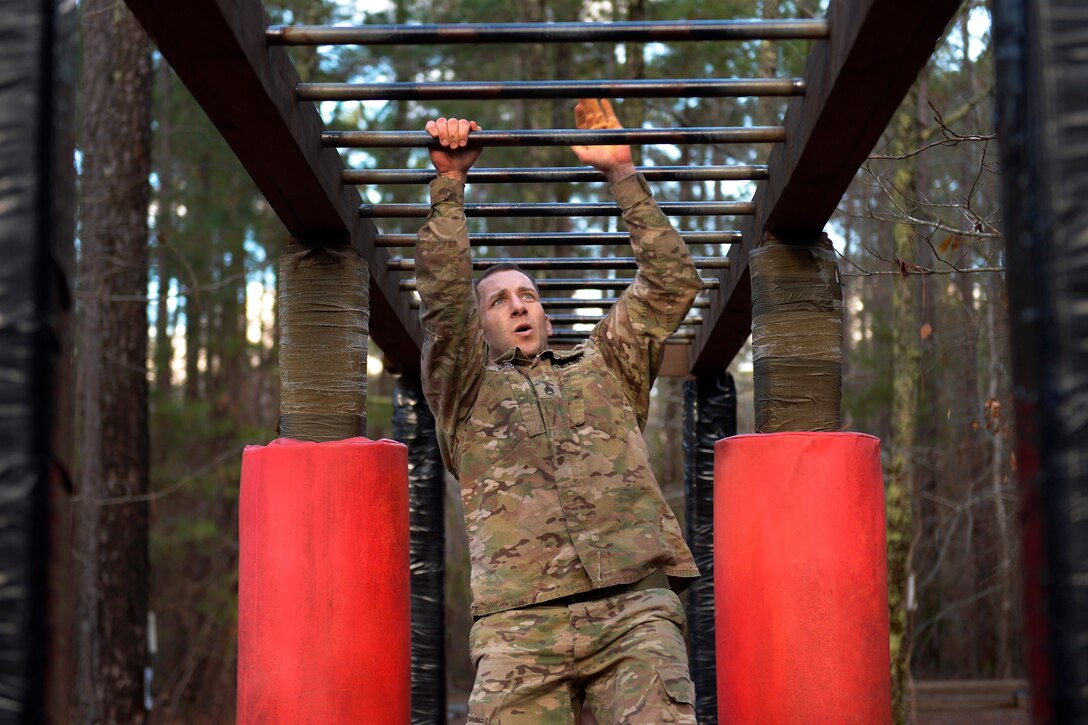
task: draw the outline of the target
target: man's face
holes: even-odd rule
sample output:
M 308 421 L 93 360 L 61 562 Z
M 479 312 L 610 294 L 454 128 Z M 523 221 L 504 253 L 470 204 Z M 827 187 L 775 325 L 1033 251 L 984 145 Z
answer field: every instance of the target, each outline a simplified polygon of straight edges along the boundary
M 489 346 L 492 360 L 516 346 L 529 357 L 534 356 L 546 347 L 548 335 L 552 333 L 552 327 L 541 305 L 539 296 L 530 279 L 524 274 L 516 270 L 501 270 L 486 277 L 478 284 L 477 291 L 485 339 Z

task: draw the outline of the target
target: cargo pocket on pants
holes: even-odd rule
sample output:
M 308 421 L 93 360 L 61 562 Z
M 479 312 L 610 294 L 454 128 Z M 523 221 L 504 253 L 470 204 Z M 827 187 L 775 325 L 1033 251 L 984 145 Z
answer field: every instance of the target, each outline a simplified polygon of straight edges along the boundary
M 666 693 L 673 703 L 695 706 L 695 690 L 687 670 L 681 667 L 664 665 L 657 668 L 657 674 Z

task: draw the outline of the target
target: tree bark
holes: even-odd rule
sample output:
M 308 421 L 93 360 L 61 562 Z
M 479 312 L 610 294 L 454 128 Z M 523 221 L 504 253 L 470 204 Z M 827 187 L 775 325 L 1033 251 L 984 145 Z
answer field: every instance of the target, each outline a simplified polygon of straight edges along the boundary
M 908 601 L 908 590 L 914 573 L 911 560 L 915 535 L 915 474 L 912 459 L 915 447 L 920 367 L 919 307 L 912 285 L 916 282 L 913 276 L 898 277 L 893 296 L 893 371 L 891 459 L 886 492 L 889 603 L 893 721 L 900 725 L 911 721 L 909 692 L 912 633 L 912 602 Z M 914 102 L 916 91 L 912 91 L 899 112 L 897 120 L 897 138 L 903 149 L 915 148 L 918 135 Z M 915 257 L 914 230 L 909 223 L 898 223 L 893 232 L 897 259 L 908 262 Z M 894 177 L 894 187 L 912 199 L 915 186 L 913 158 L 899 162 Z
M 148 508 L 144 498 L 148 485 L 147 357 L 148 325 L 145 298 L 148 281 L 148 215 L 150 159 L 151 51 L 144 31 L 123 5 L 105 0 L 83 0 L 81 17 L 84 54 L 81 84 L 85 101 L 80 139 L 83 152 L 80 299 L 82 308 L 77 361 L 82 460 L 78 477 L 77 563 L 81 566 L 75 694 L 79 723 L 145 723 L 143 680 L 147 660 L 146 627 L 148 603 Z
M 998 603 L 996 615 L 997 639 L 995 657 L 995 676 L 999 678 L 1012 677 L 1014 660 L 1012 653 L 1013 624 L 1014 618 L 1013 603 L 1016 598 L 1014 578 L 1015 544 L 1016 528 L 1010 525 L 1006 496 L 1011 498 L 1015 495 L 1010 489 L 1007 437 L 1009 430 L 998 402 L 1001 398 L 1001 363 L 1009 357 L 999 342 L 998 329 L 1007 327 L 1007 321 L 1001 313 L 1005 308 L 1003 281 L 996 278 L 990 282 L 986 333 L 991 345 L 988 372 L 989 411 L 987 426 L 992 436 L 992 450 L 990 464 L 990 479 L 993 498 L 995 527 L 997 532 L 998 558 L 996 573 L 998 584 Z

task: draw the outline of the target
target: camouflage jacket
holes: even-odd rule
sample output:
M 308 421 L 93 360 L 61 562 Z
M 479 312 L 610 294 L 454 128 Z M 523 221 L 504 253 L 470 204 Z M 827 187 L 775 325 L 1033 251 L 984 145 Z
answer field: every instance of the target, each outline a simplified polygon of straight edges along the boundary
M 635 280 L 584 342 L 569 352 L 546 349 L 531 360 L 515 347 L 490 362 L 472 280 L 472 264 L 463 205 L 464 184 L 439 177 L 431 185 L 431 214 L 417 237 L 416 270 L 425 338 L 422 357 L 423 389 L 436 419 L 439 442 L 446 467 L 459 478 L 470 550 L 473 614 L 478 616 L 604 587 L 634 582 L 658 569 L 677 577 L 697 577 L 699 572 L 653 474 L 643 436 L 652 385 L 661 364 L 665 340 L 680 325 L 699 288 L 699 276 L 685 244 L 654 201 L 641 174 L 619 181 L 612 190 L 623 211 L 639 269 Z

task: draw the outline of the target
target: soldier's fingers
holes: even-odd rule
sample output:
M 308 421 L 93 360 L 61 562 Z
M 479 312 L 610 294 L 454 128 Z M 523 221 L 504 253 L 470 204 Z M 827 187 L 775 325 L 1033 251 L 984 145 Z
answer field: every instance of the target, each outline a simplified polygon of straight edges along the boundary
M 451 149 L 455 149 L 460 145 L 459 122 L 455 119 L 449 119 L 448 124 L 449 144 Z
M 576 105 L 574 109 L 575 112 L 576 128 L 581 129 L 585 129 L 587 126 L 586 110 L 584 104 L 585 99 L 581 99 Z
M 615 113 L 612 104 L 608 99 L 601 99 L 601 105 L 605 120 L 607 124 L 606 128 L 623 128 Z
M 470 130 L 473 131 L 478 131 L 483 129 L 474 121 L 470 121 Z
M 590 128 L 607 128 L 605 117 L 605 112 L 601 110 L 601 103 L 597 102 L 597 98 L 590 98 Z
M 600 101 L 593 99 L 597 109 L 593 119 L 592 129 L 607 129 L 613 127 L 603 104 L 609 102 L 606 100 Z
M 436 122 L 433 120 L 429 120 L 425 126 L 425 131 L 434 138 L 438 138 L 438 131 Z
M 437 119 L 436 123 L 438 131 L 438 137 L 439 141 L 442 146 L 448 147 L 449 143 L 448 124 L 446 118 L 442 117 Z
M 467 145 L 468 140 L 468 136 L 470 132 L 470 125 L 467 119 L 460 119 L 458 123 L 458 134 L 461 141 L 461 145 L 463 146 Z

